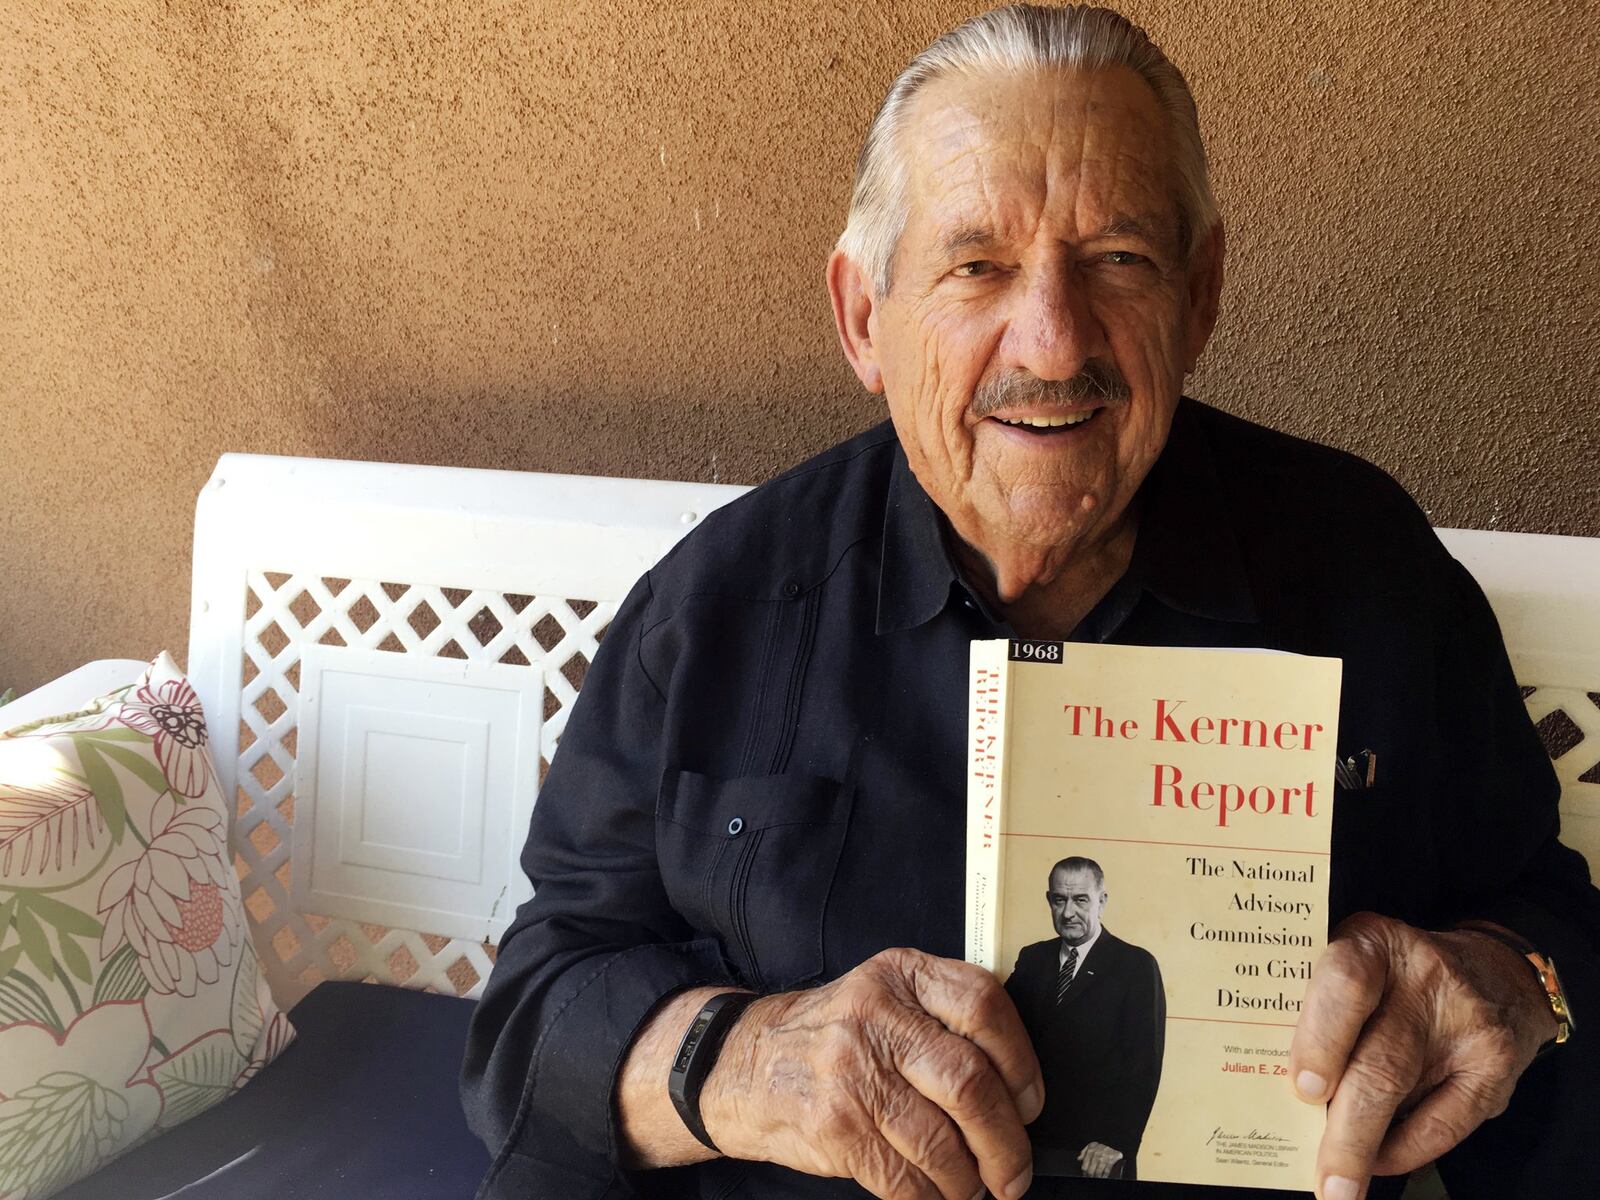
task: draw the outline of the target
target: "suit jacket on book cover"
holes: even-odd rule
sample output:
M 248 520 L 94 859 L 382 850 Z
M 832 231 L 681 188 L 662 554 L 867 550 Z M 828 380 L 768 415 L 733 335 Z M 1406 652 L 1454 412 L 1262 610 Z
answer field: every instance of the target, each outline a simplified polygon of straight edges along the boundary
M 1135 1178 L 1134 1164 L 1155 1097 L 1162 1066 L 1165 1035 L 1165 996 L 1154 956 L 1102 928 L 1067 994 L 1058 998 L 1060 938 L 1024 946 L 1005 985 L 1031 1033 L 1045 1078 L 1060 1081 L 1047 1095 L 1044 1108 L 1030 1129 L 1041 1174 L 1079 1174 L 1078 1154 L 1091 1142 L 1125 1150 L 1125 1164 L 1116 1177 Z M 1080 1097 L 1092 1098 L 1092 1104 L 1076 1103 Z

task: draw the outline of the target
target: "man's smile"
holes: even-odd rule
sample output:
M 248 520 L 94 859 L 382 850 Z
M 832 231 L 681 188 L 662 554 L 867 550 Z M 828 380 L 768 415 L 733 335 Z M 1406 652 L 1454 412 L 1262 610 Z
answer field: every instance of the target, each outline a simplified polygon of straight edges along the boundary
M 1075 426 L 1091 419 L 1098 409 L 1079 412 L 1036 416 L 1025 416 L 1012 418 L 998 416 L 993 418 L 1008 426 L 1028 428 L 1041 430 Z
M 1007 437 L 1025 444 L 1036 444 L 1042 440 L 1074 440 L 1096 423 L 1095 419 L 1101 410 L 1099 406 L 1093 408 L 1066 410 L 1056 409 L 1041 411 L 993 414 L 983 420 L 999 427 Z

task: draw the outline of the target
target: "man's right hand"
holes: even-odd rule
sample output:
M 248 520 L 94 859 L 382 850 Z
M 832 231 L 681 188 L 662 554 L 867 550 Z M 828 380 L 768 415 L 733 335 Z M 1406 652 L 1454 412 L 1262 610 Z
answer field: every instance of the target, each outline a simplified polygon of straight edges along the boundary
M 832 983 L 810 990 L 767 996 L 751 1004 L 735 1025 L 701 1094 L 701 1112 L 708 1134 L 726 1154 L 738 1158 L 774 1162 L 813 1175 L 851 1178 L 883 1200 L 973 1200 L 987 1189 L 1000 1200 L 1018 1200 L 1032 1183 L 1032 1158 L 1025 1127 L 1043 1107 L 1043 1083 L 1037 1059 L 1014 1005 L 994 976 L 980 968 L 907 949 L 883 951 Z

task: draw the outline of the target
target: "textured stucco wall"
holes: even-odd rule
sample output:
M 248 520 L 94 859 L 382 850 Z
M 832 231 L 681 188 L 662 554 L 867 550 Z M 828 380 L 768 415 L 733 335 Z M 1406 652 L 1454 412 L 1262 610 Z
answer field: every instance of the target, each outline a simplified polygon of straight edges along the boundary
M 0 15 L 0 684 L 25 688 L 87 658 L 184 650 L 192 503 L 217 454 L 232 450 L 750 482 L 879 419 L 836 351 L 820 271 L 841 221 L 857 142 L 880 92 L 911 52 L 977 6 L 957 3 L 523 3 L 8 0 Z M 1586 0 L 1509 4 L 1143 0 L 1127 5 L 1187 71 L 1198 96 L 1232 244 L 1223 319 L 1194 392 L 1240 413 L 1359 451 L 1398 474 L 1440 523 L 1600 535 L 1595 407 L 1600 246 L 1600 25 Z

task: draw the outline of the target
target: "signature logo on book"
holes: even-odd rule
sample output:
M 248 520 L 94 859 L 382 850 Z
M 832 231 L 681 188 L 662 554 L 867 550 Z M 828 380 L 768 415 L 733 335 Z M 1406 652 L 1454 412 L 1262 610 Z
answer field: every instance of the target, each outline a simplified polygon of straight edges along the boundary
M 1247 1133 L 1243 1135 L 1226 1130 L 1219 1126 L 1214 1129 L 1205 1144 L 1209 1146 L 1219 1140 L 1241 1140 L 1254 1142 L 1273 1143 L 1283 1144 L 1289 1142 L 1286 1138 L 1271 1132 L 1263 1132 L 1253 1128 Z

